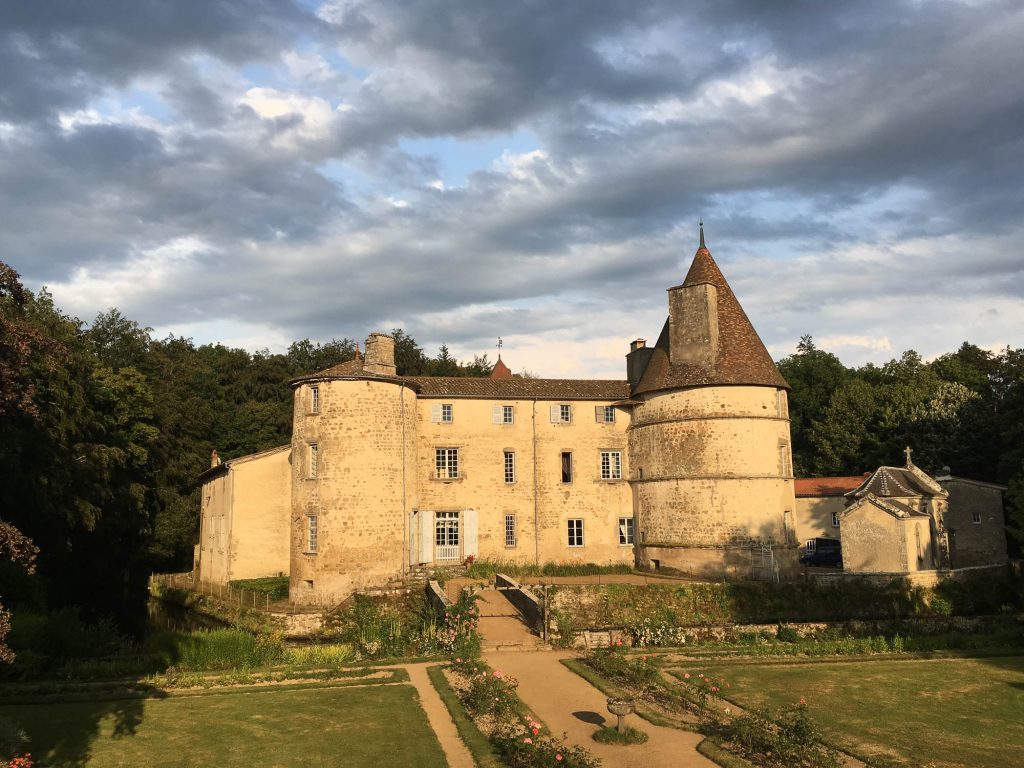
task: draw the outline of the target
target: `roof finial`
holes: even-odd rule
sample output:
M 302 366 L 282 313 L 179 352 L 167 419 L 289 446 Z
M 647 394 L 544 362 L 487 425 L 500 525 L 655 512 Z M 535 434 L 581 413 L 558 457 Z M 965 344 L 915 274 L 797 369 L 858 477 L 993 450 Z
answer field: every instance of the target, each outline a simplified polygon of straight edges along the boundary
M 501 350 L 503 345 L 504 344 L 500 336 L 498 339 L 497 345 L 498 353 L 498 360 L 501 360 Z
M 699 249 L 706 249 L 704 237 L 703 223 L 702 216 L 699 221 L 700 235 Z
M 912 464 L 911 456 L 912 452 L 911 447 L 907 446 L 904 451 L 906 458 L 906 466 L 909 468 Z

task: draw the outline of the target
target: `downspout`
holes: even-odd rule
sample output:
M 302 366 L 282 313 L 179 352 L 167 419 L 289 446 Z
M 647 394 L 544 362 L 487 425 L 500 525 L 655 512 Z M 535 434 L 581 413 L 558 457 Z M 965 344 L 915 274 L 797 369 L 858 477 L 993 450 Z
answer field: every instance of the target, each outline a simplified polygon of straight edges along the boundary
M 539 523 L 538 473 L 537 452 L 536 404 L 536 398 L 532 402 L 531 415 L 532 413 L 532 448 L 533 482 L 534 522 L 535 558 L 535 564 L 539 566 L 540 562 Z
M 410 569 L 407 561 L 409 545 L 407 523 L 408 514 L 407 505 L 406 452 L 406 431 L 404 401 L 404 382 L 400 382 L 400 388 L 399 392 L 400 400 L 401 435 L 402 481 L 402 571 L 403 575 L 408 575 Z

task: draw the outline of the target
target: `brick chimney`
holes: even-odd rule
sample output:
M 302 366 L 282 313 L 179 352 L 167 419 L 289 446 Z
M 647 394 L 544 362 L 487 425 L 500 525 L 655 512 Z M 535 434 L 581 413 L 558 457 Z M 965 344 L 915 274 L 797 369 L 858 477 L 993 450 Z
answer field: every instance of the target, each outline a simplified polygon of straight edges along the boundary
M 394 339 L 390 335 L 376 332 L 369 335 L 365 343 L 365 355 L 363 365 L 363 372 L 381 376 L 396 376 Z

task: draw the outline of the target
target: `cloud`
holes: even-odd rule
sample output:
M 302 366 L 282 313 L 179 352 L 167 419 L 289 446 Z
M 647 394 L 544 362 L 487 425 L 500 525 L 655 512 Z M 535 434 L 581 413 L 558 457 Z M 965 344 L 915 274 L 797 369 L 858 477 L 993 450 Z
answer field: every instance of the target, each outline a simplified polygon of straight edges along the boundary
M 47 283 L 84 318 L 113 304 L 142 324 L 214 339 L 218 327 L 261 347 L 299 338 L 363 337 L 368 330 L 401 325 L 429 350 L 446 341 L 465 359 L 505 338 L 508 363 L 540 372 L 612 375 L 632 337 L 656 338 L 666 312 L 664 289 L 682 279 L 695 245 L 696 220 L 704 216 L 711 248 L 766 343 L 781 357 L 807 332 L 851 363 L 877 361 L 910 346 L 927 355 L 951 349 L 965 338 L 981 345 L 1022 343 L 1024 280 L 1019 254 L 1024 203 L 1024 80 L 1024 9 L 1010 0 L 771 5 L 749 0 L 552 3 L 351 1 L 307 5 L 254 0 L 225 4 L 194 1 L 166 10 L 150 4 L 0 7 L 0 254 L 35 287 Z

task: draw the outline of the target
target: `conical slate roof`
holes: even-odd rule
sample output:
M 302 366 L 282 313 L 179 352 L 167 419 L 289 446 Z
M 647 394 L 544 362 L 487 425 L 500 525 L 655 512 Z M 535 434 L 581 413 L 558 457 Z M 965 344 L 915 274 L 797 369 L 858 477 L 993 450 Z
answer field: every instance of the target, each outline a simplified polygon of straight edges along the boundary
M 698 386 L 731 385 L 755 385 L 789 389 L 789 385 L 782 376 L 703 241 L 703 230 L 700 244 L 683 283 L 678 288 L 706 284 L 714 285 L 717 290 L 717 316 L 719 336 L 716 358 L 710 368 L 691 362 L 673 362 L 670 357 L 669 320 L 664 326 L 634 395 L 661 390 Z

